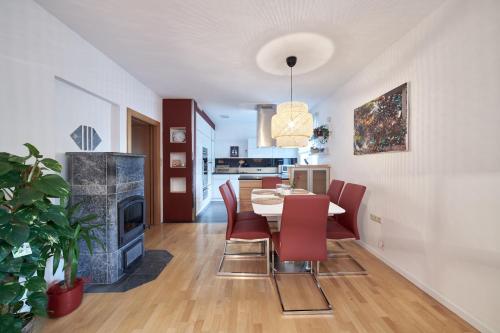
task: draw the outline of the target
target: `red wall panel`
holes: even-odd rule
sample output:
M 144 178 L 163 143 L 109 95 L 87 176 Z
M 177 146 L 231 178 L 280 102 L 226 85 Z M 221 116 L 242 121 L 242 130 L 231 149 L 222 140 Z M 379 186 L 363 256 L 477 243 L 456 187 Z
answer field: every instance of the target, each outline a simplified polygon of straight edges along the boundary
M 193 222 L 195 217 L 194 181 L 193 177 L 194 163 L 193 151 L 195 139 L 194 134 L 194 127 L 196 103 L 190 99 L 163 99 L 163 106 L 162 122 L 163 130 L 163 185 L 164 193 L 163 198 L 164 222 Z M 186 143 L 170 143 L 170 127 L 186 127 Z M 170 168 L 170 152 L 186 152 L 186 168 Z M 170 177 L 186 177 L 186 193 L 170 193 Z

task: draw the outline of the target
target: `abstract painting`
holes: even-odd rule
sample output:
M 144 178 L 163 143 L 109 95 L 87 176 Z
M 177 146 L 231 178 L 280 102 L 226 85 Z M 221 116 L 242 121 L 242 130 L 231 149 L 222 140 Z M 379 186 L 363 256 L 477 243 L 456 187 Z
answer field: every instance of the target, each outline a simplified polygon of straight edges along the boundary
M 408 147 L 408 99 L 407 90 L 408 84 L 406 83 L 398 87 L 371 101 L 359 107 L 354 110 L 354 155 L 360 155 L 396 151 L 406 151 Z

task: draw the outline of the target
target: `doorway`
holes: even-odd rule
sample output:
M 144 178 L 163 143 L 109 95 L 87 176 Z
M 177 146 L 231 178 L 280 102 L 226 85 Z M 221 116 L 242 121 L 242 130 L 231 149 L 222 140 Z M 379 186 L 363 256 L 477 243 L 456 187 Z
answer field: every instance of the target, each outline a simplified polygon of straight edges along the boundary
M 161 219 L 160 164 L 160 122 L 157 121 L 131 109 L 127 109 L 127 151 L 130 153 L 145 155 L 144 176 L 144 194 L 146 205 L 146 210 L 145 215 L 148 226 L 161 223 Z

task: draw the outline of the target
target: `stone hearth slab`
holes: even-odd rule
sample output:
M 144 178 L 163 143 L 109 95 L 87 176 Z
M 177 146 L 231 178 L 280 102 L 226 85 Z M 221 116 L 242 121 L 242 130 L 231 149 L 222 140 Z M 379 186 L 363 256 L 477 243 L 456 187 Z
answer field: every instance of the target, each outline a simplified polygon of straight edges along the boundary
M 173 257 L 167 250 L 146 250 L 144 256 L 124 272 L 125 274 L 121 279 L 111 284 L 89 284 L 85 286 L 85 293 L 99 293 L 120 292 L 124 292 L 156 279 Z

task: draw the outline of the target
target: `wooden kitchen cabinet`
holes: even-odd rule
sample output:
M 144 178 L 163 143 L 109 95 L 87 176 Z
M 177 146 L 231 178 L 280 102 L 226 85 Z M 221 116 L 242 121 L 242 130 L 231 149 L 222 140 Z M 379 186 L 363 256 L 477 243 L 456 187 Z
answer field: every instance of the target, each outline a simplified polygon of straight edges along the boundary
M 326 165 L 298 165 L 300 166 L 291 167 L 289 172 L 291 180 L 295 188 L 305 189 L 316 194 L 325 194 L 327 193 L 330 181 L 330 166 Z
M 239 180 L 239 211 L 253 211 L 251 199 L 251 194 L 253 189 L 262 189 L 262 180 Z M 282 184 L 289 184 L 289 180 L 282 180 Z
M 260 180 L 240 180 L 239 183 L 239 199 L 240 211 L 252 211 L 251 193 L 253 189 L 257 189 L 262 188 L 262 181 Z

